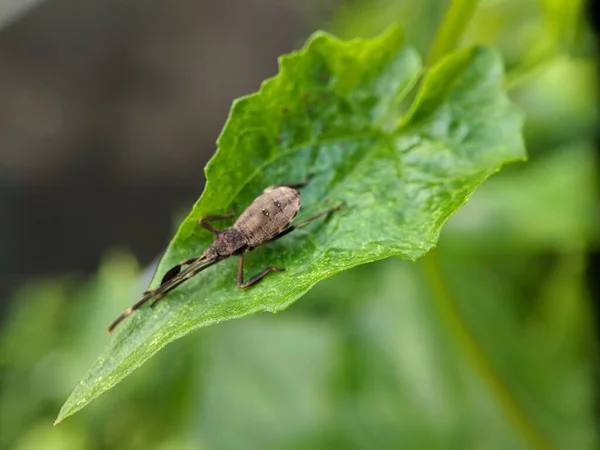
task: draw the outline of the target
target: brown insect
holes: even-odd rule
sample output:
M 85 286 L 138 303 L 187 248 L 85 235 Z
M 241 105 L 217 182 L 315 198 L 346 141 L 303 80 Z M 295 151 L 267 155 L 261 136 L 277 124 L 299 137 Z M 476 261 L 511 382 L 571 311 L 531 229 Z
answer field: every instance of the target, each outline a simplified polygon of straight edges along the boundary
M 235 213 L 202 217 L 199 222 L 202 227 L 214 233 L 215 237 L 213 244 L 209 246 L 201 256 L 183 260 L 165 273 L 158 288 L 145 292 L 143 298 L 129 308 L 110 325 L 108 331 L 109 335 L 118 324 L 147 302 L 152 299 L 150 306 L 154 307 L 169 292 L 207 268 L 231 256 L 239 256 L 237 284 L 240 288 L 247 288 L 257 283 L 269 273 L 286 270 L 284 268 L 268 267 L 244 282 L 243 275 L 244 253 L 280 238 L 301 227 L 342 207 L 344 204 L 338 204 L 294 225 L 291 224 L 301 207 L 300 194 L 296 189 L 306 185 L 308 181 L 291 183 L 269 187 L 241 214 L 232 227 L 219 231 L 208 222 L 233 218 Z M 189 266 L 183 270 L 183 266 Z

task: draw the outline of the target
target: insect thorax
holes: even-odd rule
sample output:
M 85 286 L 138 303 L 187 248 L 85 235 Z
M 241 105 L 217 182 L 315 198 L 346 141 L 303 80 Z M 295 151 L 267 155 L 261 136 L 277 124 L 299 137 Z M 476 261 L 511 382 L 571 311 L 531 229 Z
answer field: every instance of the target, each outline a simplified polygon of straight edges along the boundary
M 212 246 L 219 256 L 229 256 L 246 246 L 246 240 L 242 234 L 236 228 L 227 228 L 217 234 Z

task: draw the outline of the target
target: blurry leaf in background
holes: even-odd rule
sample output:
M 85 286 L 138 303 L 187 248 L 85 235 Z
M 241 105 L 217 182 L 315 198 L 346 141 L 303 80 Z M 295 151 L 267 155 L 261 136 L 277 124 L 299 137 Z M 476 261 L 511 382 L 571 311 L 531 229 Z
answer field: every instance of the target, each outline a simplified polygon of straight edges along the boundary
M 551 152 L 568 144 L 590 142 L 596 137 L 599 117 L 598 110 L 598 90 L 596 84 L 596 65 L 592 59 L 566 56 L 554 60 L 546 66 L 545 70 L 529 82 L 514 90 L 512 96 L 525 113 L 527 118 L 524 131 L 530 156 Z
M 109 320 L 115 307 L 129 300 L 135 291 L 133 284 L 137 274 L 137 267 L 131 257 L 121 254 L 110 256 L 95 280 L 84 285 L 73 277 L 27 283 L 15 296 L 13 312 L 3 325 L 0 337 L 0 366 L 2 374 L 0 401 L 0 444 L 6 448 L 16 448 L 7 444 L 16 440 L 21 435 L 23 428 L 32 424 L 34 419 L 52 412 L 55 408 L 56 399 L 66 395 L 85 368 L 92 360 L 91 356 L 97 353 L 105 335 L 96 325 L 98 320 Z M 51 431 L 51 423 L 46 421 L 44 426 Z
M 554 40 L 557 45 L 562 45 L 567 49 L 571 46 L 582 30 L 581 23 L 583 20 L 583 14 L 586 3 L 584 0 L 542 0 L 547 26 L 547 32 Z
M 473 249 L 503 253 L 513 252 L 517 253 L 541 251 L 580 251 L 588 244 L 598 244 L 598 212 L 595 207 L 595 192 L 596 178 L 594 149 L 587 143 L 574 143 L 566 147 L 540 156 L 534 165 L 525 171 L 509 170 L 501 177 L 493 178 L 482 186 L 460 212 L 450 220 L 444 232 L 448 238 L 447 245 L 466 246 Z
M 531 89 L 552 62 L 575 52 L 594 58 L 593 44 L 584 20 L 586 2 L 579 0 L 481 0 L 466 30 L 462 45 L 492 45 L 502 53 L 508 73 L 509 83 L 515 85 L 530 81 L 527 87 Z M 344 37 L 371 36 L 400 20 L 409 41 L 423 54 L 429 49 L 449 2 L 437 0 L 409 1 L 387 0 L 344 2 L 327 29 Z
M 442 225 L 486 178 L 500 169 L 503 164 L 525 158 L 521 135 L 522 117 L 502 92 L 503 72 L 499 58 L 492 50 L 478 47 L 450 54 L 426 74 L 411 110 L 402 120 L 399 105 L 416 81 L 421 69 L 417 54 L 403 43 L 402 33 L 396 28 L 376 39 L 342 42 L 321 32 L 314 35 L 303 50 L 281 58 L 280 75 L 264 83 L 259 93 L 236 101 L 219 141 L 219 150 L 207 167 L 207 189 L 179 230 L 160 263 L 154 287 L 169 268 L 207 247 L 213 238 L 198 227 L 198 218 L 229 209 L 231 204 L 246 205 L 266 186 L 315 175 L 303 192 L 304 203 L 314 210 L 328 200 L 333 204 L 344 201 L 346 206 L 331 216 L 326 223 L 310 225 L 310 229 L 258 252 L 247 272 L 256 272 L 265 266 L 284 267 L 287 272 L 273 276 L 246 292 L 236 287 L 230 263 L 223 263 L 193 278 L 173 292 L 153 310 L 142 308 L 125 323 L 61 409 L 57 422 L 74 413 L 122 379 L 168 343 L 200 327 L 264 311 L 277 312 L 284 309 L 319 281 L 351 267 L 395 255 L 414 261 L 434 246 Z M 260 254 L 266 254 L 259 266 Z
M 351 270 L 316 286 L 298 306 L 278 316 L 257 316 L 211 328 L 177 342 L 85 412 L 54 428 L 51 422 L 67 388 L 57 386 L 75 382 L 77 375 L 71 367 L 94 357 L 80 342 L 86 334 L 100 341 L 104 330 L 89 326 L 79 304 L 69 300 L 62 306 L 62 322 L 72 324 L 72 328 L 59 327 L 54 340 L 29 340 L 39 348 L 41 368 L 25 370 L 15 355 L 1 362 L 2 448 L 219 449 L 259 448 L 264 449 L 472 448 L 501 449 L 530 449 L 540 442 L 549 443 L 546 448 L 593 449 L 598 442 L 594 424 L 588 317 L 583 289 L 581 264 L 573 271 L 559 261 L 556 270 L 548 271 L 540 294 L 528 312 L 521 309 L 529 291 L 513 283 L 509 259 L 487 258 L 484 267 L 477 252 L 458 253 L 442 244 L 441 266 L 446 274 L 448 294 L 436 297 L 431 278 L 422 272 L 423 263 L 412 265 L 393 259 Z M 131 261 L 120 257 L 107 261 L 98 280 L 81 289 L 71 280 L 68 288 L 88 292 L 87 309 L 106 314 L 103 296 L 116 287 L 126 293 L 134 283 Z M 23 334 L 18 329 L 25 315 L 37 326 L 46 329 L 56 325 L 56 317 L 43 310 L 30 291 L 20 310 L 10 317 L 1 339 L 3 351 Z M 464 333 L 481 348 L 475 357 L 464 340 Z M 551 311 L 568 299 L 570 314 L 559 313 Z M 492 384 L 482 366 L 492 370 L 500 386 Z M 457 329 L 452 315 L 461 318 L 463 329 Z M 56 286 L 44 283 L 48 293 L 57 292 Z M 505 408 L 506 395 L 517 410 Z M 555 291 L 558 273 L 562 290 Z
M 406 35 L 406 40 L 417 49 L 420 54 L 426 54 L 432 38 L 443 17 L 448 2 L 437 0 L 406 1 L 390 0 L 369 0 L 367 1 L 349 1 L 341 3 L 331 21 L 327 26 L 327 30 L 345 39 L 351 39 L 357 36 L 369 37 L 377 35 L 383 29 L 397 23 L 401 24 Z
M 597 448 L 598 438 L 594 415 L 594 375 L 591 358 L 594 353 L 589 344 L 593 332 L 588 299 L 585 293 L 585 268 L 582 254 L 575 252 L 557 260 L 556 266 L 533 276 L 536 258 L 516 261 L 514 255 L 485 257 L 485 249 L 482 253 L 442 252 L 442 269 L 446 283 L 446 289 L 471 339 L 480 350 L 480 354 L 488 360 L 485 368 L 495 372 L 495 377 L 502 383 L 498 403 L 507 402 L 503 409 L 529 443 L 529 448 Z M 549 294 L 548 290 L 556 288 L 556 278 L 559 273 L 564 289 Z M 557 314 L 562 317 L 562 325 L 558 327 Z M 565 271 L 565 263 L 574 265 Z

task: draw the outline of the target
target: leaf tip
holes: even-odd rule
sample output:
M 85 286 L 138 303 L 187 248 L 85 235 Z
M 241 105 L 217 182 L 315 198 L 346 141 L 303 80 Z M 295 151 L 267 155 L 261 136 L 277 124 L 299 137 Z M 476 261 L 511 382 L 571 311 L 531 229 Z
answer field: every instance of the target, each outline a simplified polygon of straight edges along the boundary
M 74 408 L 70 406 L 70 401 L 71 397 L 70 396 L 61 408 L 53 424 L 53 426 L 60 424 L 63 420 L 67 418 L 81 408 Z
M 55 426 L 57 425 L 80 410 L 93 400 L 98 394 L 91 397 L 81 397 L 79 387 L 78 385 L 75 389 L 67 399 L 61 408 L 53 424 Z
M 64 420 L 67 416 L 68 415 L 64 415 L 61 407 L 61 409 L 58 414 L 57 417 L 53 423 L 53 426 L 56 426 Z

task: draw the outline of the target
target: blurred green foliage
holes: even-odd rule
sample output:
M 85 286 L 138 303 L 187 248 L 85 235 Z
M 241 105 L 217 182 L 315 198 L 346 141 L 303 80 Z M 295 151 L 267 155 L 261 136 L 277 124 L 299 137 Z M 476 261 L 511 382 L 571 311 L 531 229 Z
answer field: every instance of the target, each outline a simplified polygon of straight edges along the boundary
M 469 250 L 440 249 L 438 256 L 412 266 L 395 259 L 357 268 L 320 284 L 299 304 L 278 316 L 258 316 L 204 329 L 169 346 L 127 380 L 82 413 L 53 428 L 52 423 L 59 406 L 104 343 L 104 329 L 97 325 L 111 319 L 116 307 L 130 300 L 136 277 L 136 263 L 122 255 L 108 259 L 98 278 L 80 287 L 72 280 L 42 282 L 24 289 L 2 337 L 1 441 L 4 449 L 153 448 L 277 449 L 282 448 L 467 448 L 512 449 L 543 448 L 550 441 L 558 448 L 593 448 L 595 443 L 589 317 L 582 279 L 583 261 L 571 252 L 544 261 L 534 254 L 524 255 L 516 265 L 512 255 L 484 255 L 474 247 Z
M 392 448 L 461 449 L 594 449 L 600 446 L 594 413 L 597 344 L 584 277 L 587 250 L 597 249 L 598 237 L 596 156 L 592 141 L 597 123 L 597 97 L 588 33 L 579 20 L 562 21 L 559 6 L 570 2 L 504 1 L 482 1 L 467 34 L 466 42 L 492 42 L 500 47 L 516 75 L 511 94 L 527 115 L 526 135 L 530 162 L 514 166 L 487 180 L 445 228 L 437 251 L 415 265 L 393 259 L 357 268 L 318 284 L 299 304 L 276 316 L 262 315 L 203 329 L 170 345 L 107 395 L 55 428 L 51 425 L 61 404 L 106 343 L 104 326 L 142 291 L 137 264 L 126 253 L 109 256 L 95 279 L 87 281 L 72 278 L 32 281 L 19 291 L 0 331 L 0 447 L 8 449 L 354 449 Z M 400 2 L 382 1 L 352 3 L 338 16 L 332 30 L 361 35 L 380 30 L 390 21 L 402 21 L 417 44 L 426 50 L 446 2 Z

